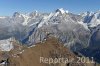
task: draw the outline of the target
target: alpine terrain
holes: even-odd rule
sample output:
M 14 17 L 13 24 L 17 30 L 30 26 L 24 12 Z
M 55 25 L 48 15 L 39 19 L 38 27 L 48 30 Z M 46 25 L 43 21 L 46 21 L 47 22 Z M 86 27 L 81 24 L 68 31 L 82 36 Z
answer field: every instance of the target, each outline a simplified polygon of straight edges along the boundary
M 83 57 L 89 57 L 91 61 L 91 57 L 93 57 L 95 63 L 93 64 L 87 65 L 86 63 L 82 63 L 74 65 L 75 66 L 97 66 L 97 65 L 99 66 L 100 60 L 100 11 L 94 12 L 86 12 L 78 14 L 75 14 L 63 9 L 64 8 L 62 8 L 55 10 L 56 11 L 50 13 L 46 13 L 35 11 L 31 12 L 33 13 L 22 14 L 18 12 L 16 12 L 11 16 L 1 16 L 0 19 L 0 53 L 2 58 L 0 58 L 2 62 L 1 61 L 1 66 L 4 62 L 4 66 L 5 64 L 8 66 L 73 66 L 73 64 L 71 63 L 66 64 L 68 65 L 60 64 L 52 64 L 48 65 L 43 64 L 39 64 L 38 60 L 40 56 L 51 57 L 55 57 L 55 56 L 59 58 L 60 57 L 59 54 L 60 53 L 62 57 L 70 57 L 66 54 L 69 53 L 70 55 L 70 56 L 75 58 L 79 56 L 80 55 Z M 57 51 L 58 55 L 53 52 Z M 32 59 L 32 61 L 28 61 L 31 59 Z M 5 58 L 6 56 L 6 60 L 5 62 Z M 52 39 L 50 38 L 53 37 Z M 7 61 L 7 65 L 6 63 Z M 39 55 L 36 55 L 37 54 Z M 34 65 L 35 64 L 37 65 Z

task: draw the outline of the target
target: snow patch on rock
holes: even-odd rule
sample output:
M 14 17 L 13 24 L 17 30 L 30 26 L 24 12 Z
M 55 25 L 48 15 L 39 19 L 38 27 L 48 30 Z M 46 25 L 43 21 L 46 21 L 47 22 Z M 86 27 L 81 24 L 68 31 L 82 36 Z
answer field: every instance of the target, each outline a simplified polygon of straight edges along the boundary
M 4 40 L 0 40 L 0 50 L 3 51 L 11 51 L 9 50 L 13 49 L 13 44 L 11 43 L 11 39 L 8 39 Z

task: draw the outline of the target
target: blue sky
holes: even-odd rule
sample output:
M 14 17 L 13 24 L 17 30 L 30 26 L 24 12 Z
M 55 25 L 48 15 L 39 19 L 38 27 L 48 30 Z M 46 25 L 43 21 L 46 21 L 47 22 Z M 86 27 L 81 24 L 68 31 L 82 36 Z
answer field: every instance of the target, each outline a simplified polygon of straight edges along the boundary
M 24 13 L 31 12 L 35 10 L 37 10 L 41 12 L 50 12 L 56 10 L 58 8 L 63 8 L 70 11 L 74 13 L 78 13 L 86 11 L 96 11 L 100 9 L 100 0 L 0 0 L 0 15 L 2 16 L 6 16 L 4 15 L 8 16 L 11 15 L 15 12 L 17 11 L 20 12 Z

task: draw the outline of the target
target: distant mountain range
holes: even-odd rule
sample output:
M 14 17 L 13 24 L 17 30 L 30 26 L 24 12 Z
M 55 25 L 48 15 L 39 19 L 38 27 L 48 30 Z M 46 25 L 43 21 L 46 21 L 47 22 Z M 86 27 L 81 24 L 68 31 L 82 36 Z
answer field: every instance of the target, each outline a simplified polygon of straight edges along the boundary
M 100 60 L 97 60 L 98 59 L 97 56 L 100 55 L 100 23 L 100 11 L 94 12 L 87 12 L 79 14 L 74 14 L 65 10 L 62 8 L 60 9 L 58 9 L 53 12 L 49 13 L 42 13 L 37 11 L 31 12 L 33 13 L 23 14 L 18 13 L 20 12 L 16 12 L 12 15 L 14 16 L 0 17 L 0 43 L 2 40 L 6 40 L 12 37 L 19 41 L 21 43 L 29 46 L 37 43 L 40 42 L 45 41 L 48 36 L 52 36 L 58 38 L 60 42 L 61 42 L 70 49 L 75 52 L 80 52 L 85 55 L 88 56 L 92 55 L 93 56 L 97 58 L 95 59 L 99 62 L 100 62 Z M 98 51 L 94 54 L 95 53 L 91 51 L 96 51 L 96 50 Z M 89 53 L 90 51 L 90 54 L 86 54 Z

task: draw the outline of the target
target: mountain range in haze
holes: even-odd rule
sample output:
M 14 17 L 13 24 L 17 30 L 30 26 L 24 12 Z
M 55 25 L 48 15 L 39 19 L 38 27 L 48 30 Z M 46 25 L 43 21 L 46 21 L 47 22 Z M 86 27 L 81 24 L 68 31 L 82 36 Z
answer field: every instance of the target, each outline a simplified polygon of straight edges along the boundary
M 6 50 L 10 49 L 9 51 L 14 48 L 11 42 L 13 40 L 17 40 L 20 44 L 29 46 L 34 45 L 39 42 L 41 42 L 45 40 L 50 36 L 52 36 L 58 39 L 63 44 L 67 47 L 74 52 L 78 52 L 84 55 L 85 56 L 90 57 L 94 57 L 95 61 L 99 62 L 100 63 L 100 44 L 100 11 L 94 12 L 87 12 L 79 14 L 74 14 L 62 8 L 60 9 L 58 9 L 53 12 L 49 13 L 43 13 L 36 11 L 35 11 L 31 13 L 26 14 L 22 14 L 18 12 L 16 12 L 12 15 L 14 16 L 0 17 L 0 49 L 3 51 L 7 51 L 4 49 L 9 48 Z

